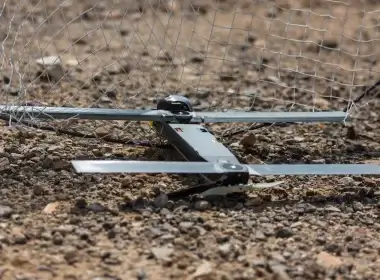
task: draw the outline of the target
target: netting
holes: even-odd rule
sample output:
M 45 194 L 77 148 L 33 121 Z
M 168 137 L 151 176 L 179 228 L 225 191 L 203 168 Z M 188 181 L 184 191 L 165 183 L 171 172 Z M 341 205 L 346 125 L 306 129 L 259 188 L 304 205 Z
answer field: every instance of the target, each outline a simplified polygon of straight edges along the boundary
M 84 0 L 80 1 L 26 0 L 4 0 L 1 6 L 0 18 L 1 54 L 1 90 L 0 103 L 7 105 L 26 105 L 138 109 L 154 107 L 154 100 L 176 93 L 190 98 L 196 110 L 214 110 L 289 111 L 344 110 L 363 89 L 378 78 L 379 66 L 377 62 L 378 52 L 380 3 L 373 0 L 353 0 L 335 1 L 329 0 L 277 1 L 261 0 L 144 0 Z M 137 122 L 83 121 L 75 120 L 57 121 L 53 119 L 48 122 L 49 128 L 73 130 L 81 134 L 110 135 L 124 139 L 146 138 L 150 128 Z M 47 126 L 40 120 L 32 120 L 33 124 Z M 21 119 L 12 118 L 12 123 L 21 123 Z M 374 99 L 370 97 L 364 104 Z

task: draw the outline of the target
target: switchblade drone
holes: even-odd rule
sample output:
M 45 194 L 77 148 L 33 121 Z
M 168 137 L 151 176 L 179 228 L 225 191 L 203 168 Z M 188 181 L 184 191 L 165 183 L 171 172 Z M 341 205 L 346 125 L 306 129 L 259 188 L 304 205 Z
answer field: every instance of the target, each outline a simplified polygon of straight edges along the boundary
M 187 161 L 140 161 L 118 160 L 73 160 L 72 165 L 78 173 L 156 173 L 179 174 L 200 174 L 207 179 L 217 176 L 225 178 L 219 183 L 223 186 L 247 184 L 250 176 L 285 175 L 375 175 L 380 174 L 380 165 L 372 164 L 241 164 L 237 158 L 204 127 L 201 123 L 229 123 L 234 122 L 257 123 L 272 123 L 333 122 L 337 123 L 349 120 L 348 113 L 341 111 L 319 112 L 194 112 L 190 101 L 182 96 L 172 95 L 157 102 L 157 108 L 150 110 L 137 110 L 85 108 L 49 107 L 19 106 L 0 106 L 0 112 L 20 117 L 67 119 L 72 118 L 100 120 L 114 120 L 149 121 L 158 134 L 167 139 L 183 157 Z

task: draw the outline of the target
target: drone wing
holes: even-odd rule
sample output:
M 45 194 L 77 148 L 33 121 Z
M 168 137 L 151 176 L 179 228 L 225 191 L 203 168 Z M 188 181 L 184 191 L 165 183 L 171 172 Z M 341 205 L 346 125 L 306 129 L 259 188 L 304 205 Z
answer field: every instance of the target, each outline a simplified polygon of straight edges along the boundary
M 224 173 L 224 171 L 215 164 L 206 162 L 178 162 L 156 161 L 133 161 L 111 160 L 73 160 L 72 163 L 76 171 L 80 173 L 166 173 L 189 174 L 193 173 L 198 174 L 204 173 L 202 174 Z
M 279 164 L 257 165 L 253 164 L 251 165 L 245 165 L 248 167 L 250 174 L 257 174 L 262 176 L 271 175 L 375 175 L 380 174 L 380 165 L 372 164 Z
M 192 121 L 196 122 L 196 121 L 200 122 L 201 121 L 211 123 L 226 123 L 237 122 L 260 123 L 274 123 L 283 122 L 281 123 L 294 122 L 342 122 L 348 119 L 348 113 L 341 111 L 319 112 L 240 112 L 236 111 L 236 112 L 230 111 L 232 112 L 195 112 L 195 116 L 193 117 Z
M 213 123 L 220 123 L 243 122 L 251 123 L 304 122 L 342 122 L 348 119 L 348 114 L 340 111 L 322 112 L 241 112 L 237 111 L 219 112 L 192 112 L 187 115 L 176 115 L 171 112 L 162 110 L 140 110 L 118 109 L 88 108 L 56 107 L 30 106 L 12 106 L 0 105 L 0 113 L 18 117 L 24 117 L 46 119 L 67 119 L 72 118 L 102 120 L 118 120 L 141 121 L 171 121 L 182 118 L 189 118 L 191 123 L 200 123 L 204 122 Z
M 133 161 L 111 160 L 75 160 L 71 162 L 78 173 L 156 173 L 179 174 L 188 174 L 192 173 L 199 174 L 212 174 L 217 173 L 222 174 L 226 172 L 240 172 L 243 170 L 238 168 L 235 170 L 231 169 L 227 170 L 215 163 L 205 162 L 178 162 L 156 161 Z M 376 175 L 380 174 L 380 165 L 372 164 L 283 164 L 279 164 L 257 165 L 253 164 L 251 165 L 240 165 L 247 168 L 250 175 L 262 176 L 275 175 Z
M 115 109 L 91 108 L 54 107 L 30 106 L 10 106 L 0 105 L 0 113 L 7 114 L 17 117 L 29 117 L 45 119 L 66 119 L 73 118 L 99 120 L 119 120 L 152 121 L 162 121 L 166 117 L 170 118 L 174 116 L 172 113 L 160 110 L 137 110 Z

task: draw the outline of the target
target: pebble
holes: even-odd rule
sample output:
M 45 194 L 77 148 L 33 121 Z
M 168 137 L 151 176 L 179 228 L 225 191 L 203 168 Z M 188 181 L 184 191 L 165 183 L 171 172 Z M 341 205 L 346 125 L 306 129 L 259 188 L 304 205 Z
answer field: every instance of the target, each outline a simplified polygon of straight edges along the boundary
M 194 207 L 195 209 L 200 211 L 204 211 L 210 208 L 210 203 L 208 201 L 202 200 L 198 200 L 197 202 L 196 200 Z
M 226 244 L 219 245 L 218 250 L 221 256 L 223 257 L 227 257 L 231 251 L 231 244 L 227 243 L 224 243 Z
M 265 241 L 267 238 L 263 232 L 259 230 L 257 231 L 256 231 L 255 235 L 255 239 L 259 241 Z
M 360 211 L 364 209 L 364 207 L 362 203 L 358 201 L 354 201 L 352 206 L 354 211 Z
M 184 232 L 187 232 L 192 226 L 193 228 L 194 223 L 190 222 L 181 222 L 179 225 L 180 230 Z
M 63 238 L 61 234 L 57 232 L 53 235 L 52 240 L 53 244 L 56 245 L 62 245 L 63 243 Z
M 338 208 L 334 206 L 330 206 L 332 205 L 325 207 L 324 210 L 325 211 L 329 213 L 337 212 L 341 212 L 342 211 Z
M 201 277 L 205 277 L 211 274 L 213 270 L 213 268 L 211 262 L 207 261 L 203 261 L 197 268 L 193 275 L 189 278 L 192 279 L 197 279 Z
M 57 202 L 54 202 L 47 204 L 43 210 L 43 213 L 47 214 L 51 214 L 56 211 L 59 205 L 59 204 L 58 200 Z
M 329 269 L 331 268 L 335 268 L 341 266 L 343 263 L 341 259 L 329 253 L 325 252 L 322 252 L 318 254 L 317 259 L 317 264 L 321 266 Z
M 314 164 L 325 164 L 326 162 L 326 160 L 324 159 L 314 159 L 316 160 L 311 160 L 311 163 Z
M 20 90 L 16 88 L 9 85 L 4 85 L 3 87 L 2 85 L 2 90 L 6 93 L 7 93 L 12 96 L 18 96 L 20 94 Z
M 13 238 L 14 242 L 14 244 L 19 245 L 23 245 L 27 243 L 27 239 L 25 235 L 21 233 L 16 233 L 18 234 L 15 234 Z
M 151 251 L 154 257 L 158 260 L 169 260 L 170 258 L 170 257 L 174 251 L 172 248 L 166 247 L 153 247 L 152 246 Z
M 85 199 L 83 198 L 79 198 L 75 200 L 75 207 L 79 209 L 85 209 L 87 207 L 87 203 Z
M 287 267 L 286 266 L 279 263 L 274 262 L 273 264 L 272 262 L 269 264 L 272 271 L 275 275 L 275 279 L 284 280 L 291 280 L 292 278 L 288 275 L 287 271 Z
M 8 206 L 0 205 L 0 218 L 10 218 L 13 213 L 13 209 L 12 208 Z
M 275 237 L 280 238 L 288 238 L 293 236 L 294 234 L 294 232 L 289 228 L 283 227 L 285 228 L 282 228 L 278 229 L 275 233 Z
M 108 209 L 104 206 L 101 204 L 97 202 L 93 203 L 92 203 L 87 206 L 87 209 L 96 213 L 102 212 L 106 212 Z
M 36 64 L 40 66 L 42 69 L 46 71 L 50 78 L 55 79 L 53 80 L 58 81 L 65 76 L 65 73 L 61 63 L 61 60 L 59 56 L 47 56 L 35 60 Z

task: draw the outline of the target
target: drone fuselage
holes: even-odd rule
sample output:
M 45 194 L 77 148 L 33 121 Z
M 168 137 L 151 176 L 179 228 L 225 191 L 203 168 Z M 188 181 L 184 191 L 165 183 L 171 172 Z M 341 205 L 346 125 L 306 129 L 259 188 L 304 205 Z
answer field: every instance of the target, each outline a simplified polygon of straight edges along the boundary
M 227 172 L 224 176 L 223 182 L 228 185 L 247 184 L 249 179 L 249 171 L 241 165 L 238 159 L 232 154 L 230 150 L 217 140 L 213 134 L 208 131 L 210 130 L 199 124 L 193 124 L 158 122 L 154 122 L 153 125 L 159 135 L 170 141 L 171 145 L 173 145 L 185 160 L 197 162 L 207 162 L 214 163 L 221 168 L 229 170 L 238 168 L 239 172 Z M 210 181 L 219 180 L 221 175 L 220 174 L 208 174 L 203 176 L 208 178 Z

